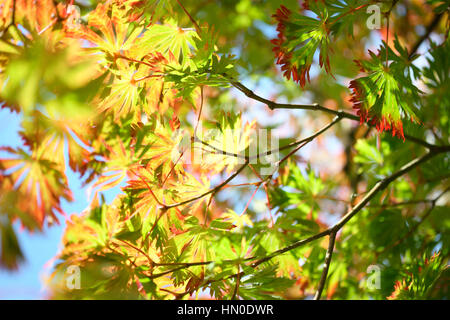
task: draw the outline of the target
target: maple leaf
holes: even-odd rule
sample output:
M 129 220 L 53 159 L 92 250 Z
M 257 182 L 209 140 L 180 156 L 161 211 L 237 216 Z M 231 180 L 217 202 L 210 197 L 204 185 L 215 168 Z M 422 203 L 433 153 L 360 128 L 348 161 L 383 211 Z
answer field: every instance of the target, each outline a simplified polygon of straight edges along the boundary
M 228 113 L 223 115 L 220 121 L 215 123 L 216 129 L 208 130 L 204 132 L 199 132 L 198 140 L 194 144 L 194 148 L 198 149 L 202 152 L 195 155 L 193 164 L 202 168 L 202 171 L 209 171 L 213 174 L 225 170 L 229 173 L 237 166 L 245 163 L 245 152 L 251 143 L 256 143 L 253 135 L 255 132 L 256 122 L 242 124 L 242 119 L 240 114 L 234 115 Z M 239 155 L 240 157 L 234 156 Z
M 141 27 L 137 27 L 129 34 L 128 29 L 129 23 L 127 13 L 130 7 L 122 6 L 111 1 L 97 4 L 96 9 L 90 12 L 87 25 L 82 24 L 74 26 L 67 26 L 67 37 L 72 37 L 76 39 L 86 40 L 90 42 L 90 46 L 85 46 L 87 50 L 97 54 L 101 53 L 100 61 L 104 63 L 112 62 L 117 56 L 125 54 L 134 46 L 137 39 L 144 29 Z M 101 33 L 99 34 L 95 31 L 97 30 Z
M 105 166 L 102 169 L 100 175 L 96 181 L 88 190 L 95 190 L 95 194 L 94 198 L 96 198 L 97 193 L 110 189 L 120 184 L 127 176 L 128 171 L 132 169 L 136 161 L 134 150 L 126 147 L 122 141 L 118 139 L 115 144 L 111 146 L 104 140 L 104 147 L 108 150 L 108 154 L 104 154 L 103 157 Z
M 63 172 L 59 171 L 57 164 L 51 161 L 41 158 L 39 152 L 34 152 L 30 154 L 22 149 L 14 149 L 7 147 L 2 147 L 1 149 L 12 155 L 12 158 L 8 158 L 0 159 L 0 171 L 6 180 L 10 180 L 11 184 L 3 183 L 0 187 L 3 192 L 14 191 L 21 195 L 17 204 L 18 209 L 29 214 L 37 223 L 40 228 L 42 228 L 45 218 L 48 217 L 57 221 L 56 212 L 63 213 L 61 206 L 61 199 L 72 200 L 72 196 L 71 192 L 68 188 L 67 179 Z
M 410 270 L 406 272 L 406 277 L 396 281 L 394 285 L 394 289 L 390 296 L 387 297 L 388 300 L 426 299 L 431 293 L 431 289 L 435 286 L 442 274 L 448 267 L 442 260 L 441 252 L 435 252 L 432 256 L 426 257 Z
M 188 57 L 195 48 L 196 44 L 195 40 L 198 36 L 195 30 L 184 29 L 177 26 L 175 22 L 169 19 L 164 25 L 158 24 L 152 24 L 145 32 L 139 42 L 138 50 L 148 50 L 149 47 L 154 52 L 159 52 L 169 58 L 169 54 L 174 56 L 176 61 L 182 66 L 189 62 Z
M 244 213 L 244 214 L 239 215 L 234 211 L 230 209 L 225 213 L 220 216 L 225 220 L 228 220 L 237 228 L 234 230 L 238 231 L 243 229 L 244 225 L 253 226 L 253 223 L 248 215 Z
M 106 234 L 103 230 L 100 224 L 89 218 L 89 214 L 106 210 L 106 208 L 99 207 L 94 209 L 90 212 L 84 212 L 79 215 L 72 214 L 66 221 L 67 226 L 62 238 L 62 242 L 64 243 L 64 248 L 61 254 L 63 256 L 78 255 L 79 259 L 84 259 L 93 249 L 104 246 L 106 242 Z
M 307 10 L 311 10 L 316 16 L 315 18 L 293 12 L 282 5 L 273 16 L 278 23 L 277 27 L 278 37 L 270 41 L 274 46 L 273 51 L 277 60 L 276 63 L 280 65 L 284 76 L 288 79 L 292 79 L 304 87 L 307 79 L 309 82 L 309 72 L 315 52 L 319 49 L 319 65 L 325 68 L 327 73 L 331 73 L 329 58 L 330 31 L 328 26 L 329 18 L 326 8 L 321 1 L 314 1 L 313 3 L 308 2 Z
M 432 42 L 430 44 L 430 57 L 427 58 L 428 66 L 423 69 L 424 81 L 428 88 L 434 93 L 433 96 L 440 105 L 445 106 L 450 105 L 450 97 L 446 88 L 450 88 L 450 77 L 449 72 L 450 68 L 450 64 L 448 60 L 447 55 L 450 49 L 450 40 L 448 39 L 439 45 Z
M 145 155 L 147 160 L 145 161 L 146 165 L 146 169 L 154 173 L 156 178 L 162 183 L 167 177 L 170 174 L 175 176 L 183 172 L 182 161 L 181 157 L 184 150 L 180 150 L 179 147 L 183 137 L 182 132 L 179 130 L 172 131 L 169 124 L 160 121 L 156 121 L 153 131 L 144 139 L 143 143 L 150 146 Z
M 15 15 L 14 19 L 16 23 L 18 22 L 29 31 L 35 31 L 38 33 L 43 33 L 51 28 L 58 21 L 58 17 L 67 17 L 70 15 L 65 4 L 56 2 L 52 0 L 42 0 L 38 1 L 28 0 L 6 0 L 2 2 L 2 9 L 0 12 L 0 27 L 2 28 L 10 23 L 12 19 L 13 8 L 15 7 Z
M 174 56 L 170 53 L 167 58 L 159 52 L 147 54 L 144 58 L 146 63 L 149 67 L 145 76 L 141 79 L 145 80 L 145 103 L 144 110 L 147 114 L 151 114 L 156 111 L 160 114 L 165 114 L 169 109 L 178 110 L 179 106 L 183 101 L 178 92 L 175 85 L 167 82 L 166 75 L 166 68 L 169 64 L 179 66 L 179 65 Z
M 143 89 L 144 82 L 135 81 L 140 77 L 144 77 L 145 71 L 141 68 L 132 66 L 120 60 L 116 62 L 117 69 L 110 71 L 115 75 L 112 80 L 111 84 L 107 86 L 105 92 L 103 92 L 97 97 L 98 103 L 98 112 L 101 113 L 105 111 L 110 112 L 114 115 L 115 121 L 118 121 L 122 117 L 132 114 L 134 115 L 134 122 L 140 121 L 141 117 L 141 112 L 139 102 L 143 99 L 140 99 L 140 94 Z
M 191 47 L 196 46 L 194 40 L 196 33 L 190 30 L 184 30 L 172 24 L 152 24 L 147 29 L 139 26 L 133 28 L 128 15 L 132 3 L 126 0 L 122 5 L 118 3 L 111 3 L 99 4 L 95 10 L 90 13 L 88 23 L 89 24 L 67 30 L 68 36 L 89 41 L 91 44 L 85 48 L 87 52 L 96 56 L 100 64 L 99 74 L 108 71 L 107 84 L 105 90 L 100 93 L 95 100 L 99 113 L 106 111 L 114 114 L 116 120 L 131 113 L 134 115 L 134 123 L 140 122 L 142 110 L 148 114 L 155 111 L 162 113 L 166 112 L 169 107 L 174 107 L 180 102 L 172 85 L 165 83 L 162 77 L 164 73 L 163 67 L 168 63 L 185 63 L 191 51 Z
M 145 125 L 141 123 L 135 124 L 131 116 L 119 125 L 110 117 L 97 132 L 97 137 L 92 143 L 93 150 L 88 159 L 96 159 L 95 163 L 91 164 L 95 170 L 86 182 L 91 182 L 94 178 L 98 178 L 89 188 L 89 192 L 94 191 L 94 201 L 97 197 L 98 193 L 114 187 L 127 180 L 131 179 L 133 182 L 127 181 L 134 186 L 128 186 L 124 189 L 141 188 L 141 183 L 148 183 L 156 189 L 163 190 L 164 185 L 180 175 L 184 174 L 183 164 L 179 147 L 179 142 L 182 136 L 176 131 L 172 133 L 170 126 L 158 121 Z
M 301 270 L 298 260 L 295 253 L 291 251 L 287 254 L 278 256 L 273 259 L 274 262 L 278 264 L 277 267 L 277 276 L 290 276 L 293 274 L 299 277 Z M 279 249 L 282 245 L 283 241 L 283 236 L 280 232 L 269 229 L 268 232 L 266 232 L 259 237 L 258 247 L 266 252 L 272 252 Z
M 90 135 L 92 132 L 82 119 L 66 118 L 55 115 L 51 118 L 46 116 L 42 112 L 35 110 L 30 118 L 25 118 L 22 124 L 23 129 L 20 134 L 26 146 L 28 146 L 39 154 L 41 159 L 45 159 L 56 163 L 63 173 L 66 168 L 64 152 L 64 147 L 67 145 L 69 165 L 72 170 L 80 172 L 83 176 L 87 169 L 89 152 L 85 147 L 90 145 Z
M 86 50 L 91 51 L 100 51 L 103 58 L 99 58 L 101 63 L 104 67 L 102 72 L 108 70 L 105 89 L 99 93 L 94 102 L 98 107 L 99 114 L 105 111 L 112 113 L 117 121 L 122 117 L 133 114 L 135 123 L 141 120 L 142 111 L 148 114 L 156 110 L 163 113 L 171 106 L 175 105 L 178 101 L 172 87 L 165 84 L 162 78 L 164 65 L 175 60 L 170 50 L 165 57 L 158 50 L 165 51 L 165 48 L 153 47 L 151 43 L 147 46 L 142 46 L 141 41 L 151 41 L 143 38 L 142 34 L 148 34 L 138 27 L 127 36 L 127 28 L 118 27 L 125 23 L 124 18 L 115 13 L 116 6 L 112 6 L 112 18 L 108 16 L 106 6 L 96 8 L 97 12 L 92 17 L 88 25 L 100 29 L 104 34 L 105 38 L 101 38 L 92 30 L 85 26 L 82 33 L 76 31 L 74 36 L 89 40 L 96 45 Z M 179 53 L 176 42 L 172 49 Z
M 177 180 L 173 180 L 168 186 L 172 191 L 174 198 L 177 202 L 182 202 L 188 200 L 193 199 L 209 191 L 210 181 L 204 176 L 198 179 L 193 175 L 188 172 L 184 172 Z M 203 197 L 189 206 L 189 215 L 199 215 L 199 219 L 204 218 L 204 214 L 203 210 L 200 210 L 202 202 L 208 201 L 208 197 Z
M 149 132 L 150 128 L 141 124 L 134 124 L 133 116 L 131 115 L 119 125 L 110 117 L 102 123 L 101 128 L 96 132 L 97 136 L 92 142 L 93 151 L 88 157 L 96 159 L 96 173 L 98 177 L 94 184 L 90 186 L 89 191 L 94 190 L 96 199 L 97 193 L 110 189 L 118 185 L 128 177 L 128 173 L 134 169 L 144 157 L 150 145 L 143 145 L 146 136 Z M 95 177 L 91 175 L 86 182 L 90 182 Z
M 357 110 L 361 124 L 369 121 L 374 124 L 379 132 L 392 130 L 392 135 L 404 139 L 403 126 L 402 118 L 408 118 L 413 122 L 419 123 L 413 102 L 420 91 L 418 88 L 413 85 L 412 80 L 408 73 L 405 77 L 405 67 L 399 60 L 395 61 L 388 67 L 385 66 L 385 62 L 383 54 L 376 55 L 369 50 L 371 60 L 363 61 L 356 61 L 362 72 L 366 72 L 367 76 L 361 77 L 351 81 L 349 86 L 352 90 L 352 96 L 353 108 Z M 380 53 L 385 51 L 382 46 Z
M 230 79 L 236 78 L 237 74 L 233 63 L 235 62 L 232 55 L 227 55 L 219 56 L 215 53 L 206 58 L 207 53 L 203 53 L 198 51 L 191 61 L 195 66 L 188 65 L 186 68 L 179 65 L 168 64 L 165 69 L 165 73 L 164 80 L 173 84 L 174 88 L 178 90 L 178 95 L 188 100 L 194 104 L 199 95 L 199 87 L 203 86 L 218 87 L 226 87 L 230 86 Z
M 164 249 L 164 253 L 170 254 L 173 260 L 181 262 L 187 258 L 188 258 L 190 262 L 203 262 L 215 259 L 216 255 L 211 245 L 211 241 L 215 239 L 214 233 L 203 225 L 196 217 L 190 217 L 186 219 L 185 227 L 186 227 L 185 232 L 174 235 L 169 241 L 169 246 Z M 200 278 L 204 278 L 205 268 L 204 264 L 191 268 L 190 270 L 194 275 Z

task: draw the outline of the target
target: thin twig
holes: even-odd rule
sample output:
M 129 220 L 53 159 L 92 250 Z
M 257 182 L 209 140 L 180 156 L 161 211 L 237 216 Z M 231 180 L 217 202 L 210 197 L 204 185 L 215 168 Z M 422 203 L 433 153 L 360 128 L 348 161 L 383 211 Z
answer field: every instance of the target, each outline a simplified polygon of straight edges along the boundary
M 130 172 L 141 179 L 141 180 L 146 186 L 148 190 L 154 199 L 160 206 L 164 206 L 164 204 L 159 201 L 159 200 L 154 193 L 151 188 L 147 181 L 140 175 L 138 175 L 131 169 L 129 169 Z
M 377 256 L 399 245 L 400 244 L 413 234 L 419 227 L 431 214 L 435 207 L 438 200 L 446 193 L 450 190 L 450 188 L 447 188 L 436 197 L 433 199 L 427 201 L 431 202 L 431 206 L 418 222 L 403 236 L 399 239 L 393 243 L 384 248 L 382 251 L 376 253 Z
M 151 265 L 155 265 L 154 261 L 152 260 L 148 254 L 143 251 L 143 250 L 127 241 L 121 239 L 117 239 L 117 240 L 134 249 L 145 256 L 150 263 Z
M 263 103 L 267 105 L 271 110 L 278 109 L 294 109 L 315 110 L 322 111 L 336 115 L 342 114 L 342 111 L 335 110 L 326 108 L 322 106 L 317 103 L 311 104 L 293 104 L 277 103 L 270 100 L 264 98 L 256 94 L 251 90 L 246 87 L 241 83 L 237 81 L 231 81 L 230 83 L 236 88 L 242 92 L 248 97 L 252 99 Z M 355 120 L 359 120 L 359 117 L 355 116 L 349 113 L 344 117 L 349 117 Z
M 184 205 L 204 197 L 205 196 L 209 194 L 214 194 L 218 192 L 221 188 L 227 184 L 232 180 L 248 165 L 248 161 L 246 161 L 236 172 L 219 185 L 212 189 L 200 195 L 190 199 L 180 202 L 172 204 L 162 206 L 162 210 L 166 210 L 179 206 Z
M 337 232 L 331 232 L 329 236 L 329 243 L 328 248 L 326 254 L 324 266 L 319 283 L 317 290 L 314 297 L 314 300 L 319 300 L 321 296 L 323 290 L 327 279 L 328 272 L 330 265 L 334 249 L 334 245 Z

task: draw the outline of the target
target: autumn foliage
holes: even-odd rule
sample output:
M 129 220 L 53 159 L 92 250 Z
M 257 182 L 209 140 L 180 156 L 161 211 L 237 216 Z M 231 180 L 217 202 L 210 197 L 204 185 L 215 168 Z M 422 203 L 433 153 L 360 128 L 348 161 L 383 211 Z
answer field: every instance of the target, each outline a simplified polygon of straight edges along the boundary
M 25 258 L 15 231 L 17 223 L 30 232 L 42 231 L 46 225 L 65 221 L 62 248 L 46 281 L 52 299 L 180 299 L 210 297 L 217 299 L 336 298 L 416 299 L 448 298 L 449 217 L 448 197 L 450 166 L 448 1 L 354 1 L 332 0 L 288 1 L 280 6 L 278 1 L 213 1 L 203 6 L 194 1 L 160 1 L 110 0 L 104 1 L 0 0 L 0 95 L 2 111 L 20 115 L 22 147 L 0 147 L 0 196 L 1 268 L 17 269 Z M 66 172 L 75 171 L 88 190 L 89 205 L 82 213 L 65 213 L 64 202 L 74 200 Z M 382 266 L 382 287 L 372 292 L 364 286 L 368 265 Z M 81 289 L 67 289 L 65 279 L 67 267 L 75 265 L 81 267 Z M 366 27 L 369 5 L 379 6 L 383 26 L 373 31 Z M 253 91 L 244 85 L 259 78 L 270 83 Z M 262 150 L 260 142 L 276 135 L 280 143 Z M 271 129 L 284 128 L 278 137 L 275 130 L 262 137 L 260 129 Z M 114 201 L 105 201 L 105 194 L 116 194 Z M 269 29 L 277 36 L 272 40 L 266 34 Z M 419 27 L 425 30 L 421 36 L 414 33 Z M 309 99 L 315 103 L 299 104 Z

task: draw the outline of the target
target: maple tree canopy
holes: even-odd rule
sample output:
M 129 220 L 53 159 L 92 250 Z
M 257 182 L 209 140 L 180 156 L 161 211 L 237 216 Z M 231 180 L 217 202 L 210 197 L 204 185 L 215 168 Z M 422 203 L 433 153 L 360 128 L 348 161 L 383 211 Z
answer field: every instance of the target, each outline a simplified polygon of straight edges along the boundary
M 27 232 L 42 232 L 45 226 L 65 222 L 62 245 L 44 282 L 52 299 L 184 299 L 193 298 L 242 299 L 448 299 L 450 224 L 450 120 L 449 1 L 443 0 L 307 0 L 303 1 L 249 0 L 212 1 L 194 0 L 108 0 L 104 1 L 0 0 L 0 112 L 19 115 L 21 146 L 0 145 L 0 268 L 15 270 L 26 259 L 15 227 L 20 224 Z M 64 204 L 75 199 L 66 174 L 71 170 L 88 189 L 88 208 L 72 215 L 64 211 Z M 77 265 L 81 276 L 78 289 L 67 285 L 67 269 Z M 105 195 L 116 195 L 113 201 L 105 201 Z M 380 21 L 373 27 L 368 20 Z

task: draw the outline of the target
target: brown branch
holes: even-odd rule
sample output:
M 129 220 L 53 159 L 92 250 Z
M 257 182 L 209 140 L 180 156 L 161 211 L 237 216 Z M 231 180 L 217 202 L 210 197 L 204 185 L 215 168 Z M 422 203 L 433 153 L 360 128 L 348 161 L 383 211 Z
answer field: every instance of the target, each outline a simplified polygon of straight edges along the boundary
M 158 205 L 163 206 L 165 205 L 159 201 L 161 200 L 158 199 L 148 183 L 141 175 L 137 175 L 132 169 L 129 169 L 130 172 L 141 179 L 142 183 L 143 181 L 144 183 L 148 189 L 148 190 L 154 199 L 157 203 Z
M 319 283 L 317 290 L 314 297 L 314 300 L 319 300 L 326 282 L 329 268 L 331 262 L 332 256 L 334 249 L 334 245 L 337 231 L 334 231 L 330 233 L 329 238 L 329 243 L 328 248 L 326 254 L 324 266 Z
M 330 27 L 336 23 L 341 19 L 346 16 L 364 8 L 370 5 L 370 3 L 362 5 L 361 5 L 355 8 L 353 8 L 341 15 L 335 20 L 332 22 Z
M 360 121 L 360 118 L 356 115 L 340 110 L 331 109 L 324 107 L 317 103 L 311 104 L 292 104 L 278 103 L 264 98 L 256 94 L 251 90 L 245 86 L 241 83 L 228 78 L 227 79 L 233 86 L 243 93 L 248 97 L 254 100 L 261 102 L 266 105 L 272 110 L 277 109 L 293 109 L 304 110 L 321 111 L 326 113 L 335 115 L 340 117 L 356 121 Z M 404 137 L 408 140 L 429 149 L 436 147 L 436 146 L 418 138 L 405 134 Z M 373 126 L 369 123 L 365 123 L 369 126 Z
M 231 300 L 236 300 L 238 295 L 240 283 L 241 274 L 240 270 L 240 266 L 238 263 L 238 272 L 237 274 L 235 288 L 233 294 L 231 298 Z
M 221 154 L 233 157 L 244 159 L 247 161 L 251 161 L 266 156 L 300 145 L 302 146 L 306 143 L 308 143 L 315 139 L 318 136 L 326 131 L 334 125 L 341 120 L 342 117 L 337 116 L 334 120 L 313 134 L 307 137 L 293 142 L 281 147 L 277 149 L 273 149 L 265 152 L 262 152 L 256 155 L 250 157 L 245 155 L 228 152 L 220 149 L 194 136 L 194 141 L 202 144 L 214 150 L 217 154 Z M 202 149 L 203 150 L 208 152 L 208 150 Z M 294 153 L 298 150 L 297 148 Z
M 165 184 L 168 179 L 172 174 L 173 173 L 176 166 L 183 156 L 185 151 L 186 151 L 186 147 L 180 154 L 180 155 L 176 161 L 172 166 L 171 169 L 163 181 L 161 185 L 161 188 L 163 188 Z
M 156 265 L 154 261 L 152 260 L 148 254 L 143 251 L 143 250 L 127 241 L 121 239 L 117 239 L 117 240 L 134 249 L 146 257 L 146 259 L 150 262 L 151 266 Z
M 295 145 L 300 144 L 298 147 L 293 150 L 287 155 L 277 163 L 278 166 L 301 148 L 313 140 L 318 136 L 326 131 L 341 120 L 343 118 L 339 115 L 337 115 L 333 120 L 333 121 L 312 135 L 307 138 L 295 143 Z
M 121 59 L 128 60 L 128 61 L 140 64 L 143 64 L 151 68 L 155 68 L 153 67 L 155 66 L 147 62 L 141 60 L 137 60 L 133 58 L 125 56 L 125 55 L 120 54 L 116 54 L 115 57 L 115 59 Z M 137 81 L 136 79 L 135 81 Z
M 431 203 L 435 200 L 425 199 L 421 199 L 417 200 L 414 200 L 398 202 L 382 204 L 372 205 L 367 205 L 367 207 L 374 208 L 390 208 L 395 207 L 412 205 L 417 204 L 427 203 Z
M 332 230 L 328 229 L 326 230 L 302 240 L 297 241 L 283 248 L 277 250 L 264 257 L 259 259 L 250 266 L 255 267 L 265 262 L 266 262 L 279 255 L 287 252 L 304 245 L 313 241 L 321 238 L 330 234 Z
M 250 158 L 244 155 L 225 151 L 214 146 L 202 140 L 195 136 L 194 135 L 193 140 L 194 142 L 198 142 L 212 149 L 212 151 L 210 150 L 205 149 L 201 148 L 201 150 L 207 152 L 217 154 L 228 155 L 226 156 L 234 157 L 246 160 L 250 160 Z M 216 152 L 211 152 L 214 151 Z
M 340 229 L 355 215 L 380 191 L 384 189 L 392 182 L 401 176 L 423 163 L 435 156 L 441 153 L 448 152 L 450 151 L 450 147 L 443 147 L 441 148 L 434 148 L 422 156 L 411 161 L 405 165 L 397 171 L 388 177 L 382 180 L 378 181 L 375 185 L 365 196 L 360 202 L 356 205 L 337 223 L 331 228 L 331 231 L 337 231 Z
M 160 273 L 154 274 L 147 276 L 150 279 L 155 279 L 172 273 L 179 270 L 186 268 L 186 266 L 182 266 L 166 271 Z
M 237 81 L 231 81 L 230 83 L 236 88 L 242 92 L 248 97 L 252 99 L 263 103 L 267 105 L 271 110 L 278 109 L 296 109 L 311 110 L 322 111 L 324 112 L 359 121 L 359 117 L 355 115 L 341 111 L 326 108 L 322 106 L 317 103 L 311 104 L 293 104 L 277 103 L 270 100 L 264 98 L 256 94 L 251 90 L 246 87 L 241 83 Z

